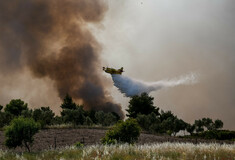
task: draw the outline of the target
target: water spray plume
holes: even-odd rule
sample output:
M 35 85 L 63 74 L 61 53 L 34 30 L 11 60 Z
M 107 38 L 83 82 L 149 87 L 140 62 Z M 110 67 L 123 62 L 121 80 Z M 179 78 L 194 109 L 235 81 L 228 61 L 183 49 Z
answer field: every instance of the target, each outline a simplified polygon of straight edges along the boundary
M 198 80 L 198 76 L 195 74 L 192 73 L 181 77 L 168 80 L 162 80 L 154 82 L 146 82 L 138 80 L 131 78 L 118 74 L 111 74 L 114 84 L 120 91 L 122 93 L 126 96 L 129 97 L 131 97 L 135 95 L 139 95 L 144 92 L 149 93 L 153 91 L 156 91 L 161 89 L 166 88 L 172 87 L 180 85 L 188 85 L 196 83 Z

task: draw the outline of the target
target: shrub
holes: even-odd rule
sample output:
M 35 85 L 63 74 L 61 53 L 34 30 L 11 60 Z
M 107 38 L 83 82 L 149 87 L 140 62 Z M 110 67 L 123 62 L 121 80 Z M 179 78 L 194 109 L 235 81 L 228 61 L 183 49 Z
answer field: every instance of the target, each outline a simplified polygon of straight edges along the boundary
M 140 136 L 140 127 L 135 119 L 129 119 L 125 121 L 120 121 L 108 131 L 106 133 L 105 137 L 103 137 L 101 141 L 102 141 L 103 144 L 113 144 L 117 142 L 130 143 L 132 144 L 133 143 L 137 141 L 139 136 Z
M 235 138 L 235 131 L 223 130 L 213 130 L 209 131 L 206 131 L 198 134 L 199 137 L 209 139 L 225 140 L 231 140 Z
M 93 125 L 93 122 L 90 117 L 86 117 L 85 120 L 84 125 L 90 126 Z
M 76 149 L 77 148 L 81 148 L 84 147 L 84 144 L 80 143 L 82 142 L 78 142 L 76 143 L 75 144 Z
M 40 125 L 30 118 L 26 118 L 21 117 L 13 119 L 9 126 L 8 125 L 5 129 L 5 135 L 6 139 L 5 144 L 8 148 L 17 148 L 15 147 L 20 146 L 24 145 L 30 153 L 30 146 L 33 142 L 33 136 L 39 131 L 39 127 Z

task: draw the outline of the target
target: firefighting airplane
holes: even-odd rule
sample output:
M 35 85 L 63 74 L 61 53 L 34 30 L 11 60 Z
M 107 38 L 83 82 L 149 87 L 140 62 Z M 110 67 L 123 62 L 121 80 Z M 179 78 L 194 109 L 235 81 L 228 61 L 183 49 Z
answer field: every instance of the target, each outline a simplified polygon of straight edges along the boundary
M 122 72 L 124 72 L 123 69 L 123 67 L 122 67 L 119 69 L 110 68 L 106 67 L 103 67 L 103 69 L 106 73 L 113 74 L 120 74 L 121 76 Z

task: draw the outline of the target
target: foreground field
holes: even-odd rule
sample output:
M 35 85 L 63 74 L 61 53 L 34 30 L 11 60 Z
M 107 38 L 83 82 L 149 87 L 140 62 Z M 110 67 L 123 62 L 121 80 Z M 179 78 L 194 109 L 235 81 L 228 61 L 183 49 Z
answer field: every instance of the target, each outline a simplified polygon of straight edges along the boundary
M 77 159 L 88 160 L 92 159 L 99 160 L 146 160 L 176 160 L 180 159 L 191 160 L 235 160 L 235 144 L 222 144 L 224 145 L 216 144 L 197 144 L 197 145 L 190 143 L 171 143 L 167 142 L 165 143 L 160 143 L 145 145 L 130 145 L 126 144 L 106 146 L 102 145 L 93 145 L 85 147 L 77 148 L 73 146 L 59 149 L 55 150 L 50 150 L 41 152 L 33 153 L 24 153 L 20 154 L 4 151 L 0 151 L 0 159 L 3 160 L 19 159 L 30 160 L 34 160 L 38 159 L 43 160 L 53 160 L 51 159 L 60 160 L 73 160 Z
M 40 132 L 39 133 L 35 135 L 34 140 L 35 140 L 33 145 L 31 149 L 34 152 L 40 152 L 44 150 L 48 150 L 52 149 L 63 148 L 67 146 L 71 146 L 75 144 L 76 142 L 80 142 L 84 143 L 85 146 L 92 145 L 100 144 L 100 139 L 106 134 L 104 133 L 108 130 L 102 129 L 92 129 L 80 128 L 76 129 L 70 128 L 66 128 L 62 129 L 58 128 L 59 129 L 48 129 L 40 130 Z M 191 139 L 184 139 L 175 137 L 165 136 L 155 135 L 151 134 L 141 133 L 141 134 L 137 143 L 138 145 L 144 144 L 157 143 L 170 142 L 191 143 L 215 143 L 215 142 L 220 144 L 227 143 L 235 143 L 232 141 L 219 141 L 213 140 Z M 9 150 L 5 147 L 4 143 L 5 139 L 3 131 L 0 131 L 0 150 Z M 11 151 L 17 152 L 21 152 L 26 151 L 26 148 L 17 147 L 16 149 Z

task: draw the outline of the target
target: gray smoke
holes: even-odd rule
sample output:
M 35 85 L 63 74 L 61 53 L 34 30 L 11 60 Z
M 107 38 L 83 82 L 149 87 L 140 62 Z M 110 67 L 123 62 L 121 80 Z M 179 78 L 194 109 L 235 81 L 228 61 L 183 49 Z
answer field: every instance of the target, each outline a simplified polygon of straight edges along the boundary
M 101 0 L 71 0 L 67 1 L 61 0 L 16 0 L 6 1 L 2 0 L 0 3 L 0 28 L 1 32 L 0 41 L 0 82 L 8 76 L 14 84 L 19 82 L 13 80 L 14 73 L 23 73 L 24 69 L 29 69 L 32 78 L 50 79 L 57 91 L 58 95 L 62 100 L 67 93 L 71 95 L 75 101 L 84 105 L 85 109 L 99 110 L 117 112 L 123 118 L 124 114 L 120 105 L 115 103 L 110 95 L 106 90 L 107 85 L 99 73 L 100 64 L 101 46 L 93 35 L 88 25 L 93 24 L 100 24 L 107 10 L 107 5 L 105 1 Z M 52 93 L 46 93 L 46 99 L 50 98 Z M 37 84 L 33 88 L 40 88 L 41 86 Z M 0 97 L 6 94 L 0 91 Z M 26 90 L 29 86 L 25 86 L 22 90 Z M 23 81 L 26 85 L 29 80 Z M 15 90 L 15 88 L 10 88 L 10 90 Z
M 164 88 L 172 87 L 180 85 L 187 85 L 196 83 L 198 78 L 196 77 L 199 77 L 195 74 L 192 73 L 181 77 L 168 80 L 162 80 L 154 82 L 146 82 L 130 78 L 122 75 L 116 74 L 112 74 L 112 78 L 115 86 L 119 89 L 121 93 L 128 97 L 131 97 L 135 95 L 139 95 L 144 92 L 149 93 L 153 91 L 156 91 L 161 89 Z

